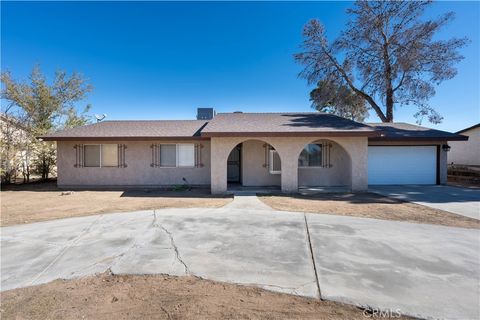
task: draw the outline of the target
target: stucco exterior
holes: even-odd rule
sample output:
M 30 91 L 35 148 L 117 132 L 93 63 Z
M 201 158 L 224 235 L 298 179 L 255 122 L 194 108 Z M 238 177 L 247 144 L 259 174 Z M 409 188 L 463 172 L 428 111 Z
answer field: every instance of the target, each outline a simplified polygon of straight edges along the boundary
M 264 142 L 259 140 L 248 140 L 242 143 L 242 159 L 241 163 L 242 169 L 242 186 L 281 186 L 281 174 L 270 174 L 268 167 L 264 166 L 266 164 Z
M 345 186 L 356 192 L 366 191 L 368 187 L 368 145 L 436 145 L 439 150 L 439 167 L 440 183 L 447 183 L 447 152 L 440 147 L 447 142 L 435 141 L 407 142 L 368 141 L 368 137 L 213 137 L 209 140 L 150 141 L 57 141 L 58 186 L 62 187 L 143 186 L 157 187 L 184 184 L 183 178 L 187 179 L 188 184 L 210 186 L 213 194 L 225 193 L 227 189 L 227 158 L 233 148 L 242 142 L 242 185 L 247 186 L 280 186 L 282 191 L 288 193 L 297 191 L 299 186 Z M 154 143 L 192 143 L 201 145 L 201 166 L 189 168 L 172 168 L 152 167 L 152 150 L 150 146 Z M 76 167 L 76 152 L 74 146 L 78 144 L 101 144 L 104 143 L 126 144 L 125 157 L 126 168 L 108 167 L 102 168 Z M 331 155 L 331 168 L 298 168 L 298 157 L 306 144 L 317 142 L 321 140 L 328 141 L 332 144 Z M 268 168 L 264 166 L 266 160 L 264 147 L 266 143 L 274 147 L 277 151 L 281 160 L 281 174 L 270 174 Z
M 376 146 L 374 145 L 380 146 L 378 145 L 387 146 L 396 146 L 394 145 L 401 146 L 413 146 L 418 145 L 416 146 L 426 145 L 437 146 L 439 150 L 439 172 L 440 184 L 447 184 L 447 151 L 443 150 L 442 145 L 447 144 L 447 141 L 417 141 L 419 142 L 411 141 L 406 142 L 404 141 L 370 141 L 368 145 Z
M 183 184 L 182 178 L 186 178 L 188 182 L 193 185 L 210 185 L 210 142 L 206 140 L 199 141 L 195 140 L 190 141 L 185 141 L 57 141 L 57 156 L 58 178 L 57 183 L 59 187 L 76 186 L 84 187 L 90 186 L 165 186 Z M 201 161 L 203 166 L 199 167 L 185 168 L 173 168 L 151 167 L 152 157 L 152 150 L 150 146 L 154 143 L 194 143 L 202 145 L 201 152 Z M 76 152 L 74 148 L 75 144 L 101 144 L 103 143 L 126 144 L 125 157 L 126 168 L 110 167 L 85 167 L 75 168 Z
M 452 147 L 451 148 L 448 154 L 448 163 L 453 163 L 457 165 L 473 165 L 480 166 L 480 127 L 476 127 L 462 132 L 461 134 L 469 137 L 468 141 L 453 141 L 448 144 Z
M 347 169 L 350 179 L 344 178 L 350 180 L 350 186 L 353 191 L 366 191 L 368 188 L 368 180 L 367 151 L 368 141 L 366 137 L 331 137 L 323 139 L 320 135 L 319 137 L 258 137 L 253 138 L 249 137 L 211 137 L 211 151 L 212 155 L 211 168 L 211 189 L 213 194 L 224 193 L 227 191 L 227 159 L 230 152 L 235 146 L 242 142 L 254 140 L 259 142 L 256 144 L 251 144 L 250 147 L 260 146 L 264 143 L 268 143 L 277 150 L 281 160 L 282 171 L 280 177 L 280 184 L 283 192 L 297 192 L 299 184 L 299 178 L 298 157 L 306 144 L 319 140 L 329 140 L 342 147 L 344 152 L 342 156 L 347 156 L 351 167 Z M 264 162 L 264 152 L 257 152 L 254 157 L 260 157 L 262 165 Z M 258 178 L 250 181 L 259 182 Z M 336 156 L 341 157 L 341 152 Z M 345 159 L 343 164 L 348 163 Z M 246 175 L 250 178 L 250 174 Z
M 350 156 L 348 154 L 338 143 L 331 141 L 330 156 L 330 161 L 331 167 L 327 168 L 315 167 L 298 167 L 298 186 L 325 186 L 329 187 L 344 186 L 350 187 L 351 183 L 351 177 L 352 177 Z M 311 143 L 318 142 L 316 141 Z

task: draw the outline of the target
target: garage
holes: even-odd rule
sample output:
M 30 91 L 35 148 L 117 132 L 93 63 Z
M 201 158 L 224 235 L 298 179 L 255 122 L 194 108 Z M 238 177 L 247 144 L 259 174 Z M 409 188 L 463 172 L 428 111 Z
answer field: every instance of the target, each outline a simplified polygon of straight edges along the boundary
M 388 185 L 411 184 L 437 184 L 437 146 L 368 146 L 368 183 L 371 185 Z

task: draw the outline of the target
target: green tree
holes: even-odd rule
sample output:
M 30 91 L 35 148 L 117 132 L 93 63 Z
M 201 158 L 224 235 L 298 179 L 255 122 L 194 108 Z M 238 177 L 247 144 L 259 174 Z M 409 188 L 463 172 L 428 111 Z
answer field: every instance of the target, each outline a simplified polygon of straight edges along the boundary
M 1 73 L 2 89 L 1 98 L 10 106 L 14 106 L 19 118 L 23 119 L 22 123 L 29 133 L 28 144 L 25 148 L 27 155 L 27 172 L 30 172 L 30 159 L 32 160 L 35 171 L 40 174 L 43 179 L 47 179 L 56 160 L 54 143 L 41 141 L 35 137 L 47 134 L 59 128 L 70 127 L 87 124 L 89 120 L 86 114 L 91 106 L 87 105 L 81 114 L 76 112 L 76 105 L 85 98 L 92 88 L 79 73 L 69 75 L 64 71 L 56 71 L 52 84 L 48 83 L 39 66 L 33 68 L 28 82 L 21 82 L 14 80 L 9 72 Z
M 304 26 L 302 52 L 295 55 L 296 61 L 305 67 L 299 75 L 311 83 L 322 81 L 334 82 L 337 87 L 346 86 L 357 95 L 365 100 L 383 122 L 393 122 L 395 106 L 415 105 L 418 109 L 415 115 L 419 123 L 426 116 L 431 123 L 439 123 L 443 118 L 427 103 L 435 93 L 435 85 L 452 78 L 458 73 L 454 65 L 463 59 L 459 51 L 468 41 L 464 38 L 453 38 L 446 40 L 436 39 L 437 32 L 454 18 L 452 11 L 436 19 L 422 21 L 421 17 L 427 7 L 431 5 L 431 1 L 356 1 L 352 9 L 346 10 L 350 17 L 347 27 L 336 40 L 331 43 L 327 40 L 322 24 L 317 20 L 311 20 Z

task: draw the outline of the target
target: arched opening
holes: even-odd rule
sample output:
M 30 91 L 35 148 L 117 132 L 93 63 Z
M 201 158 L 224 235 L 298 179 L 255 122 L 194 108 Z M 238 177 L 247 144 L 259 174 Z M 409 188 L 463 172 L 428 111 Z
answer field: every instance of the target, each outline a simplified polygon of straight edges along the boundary
M 256 187 L 279 189 L 281 185 L 281 162 L 279 154 L 272 145 L 262 140 L 250 139 L 239 143 L 231 150 L 227 159 L 227 189 L 231 190 Z
M 334 141 L 325 139 L 313 141 L 305 145 L 298 157 L 298 184 L 299 190 L 306 189 L 318 189 L 320 191 L 350 191 L 352 186 L 352 168 L 351 159 L 347 151 L 338 143 Z

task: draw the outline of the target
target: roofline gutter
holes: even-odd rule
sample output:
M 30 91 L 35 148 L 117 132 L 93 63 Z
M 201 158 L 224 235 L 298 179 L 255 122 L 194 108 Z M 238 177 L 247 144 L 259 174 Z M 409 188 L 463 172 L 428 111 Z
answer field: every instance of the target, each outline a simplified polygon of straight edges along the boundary
M 154 141 L 177 140 L 183 141 L 194 140 L 208 140 L 208 138 L 198 136 L 184 137 L 186 136 L 178 137 L 173 136 L 171 137 L 147 136 L 142 136 L 134 137 L 130 136 L 108 137 L 100 137 L 102 136 L 94 137 L 59 137 L 43 136 L 35 137 L 44 141 Z
M 449 137 L 373 137 L 369 138 L 369 141 L 404 141 L 408 142 L 423 141 L 466 141 L 468 140 L 468 136 L 458 135 L 459 136 Z

